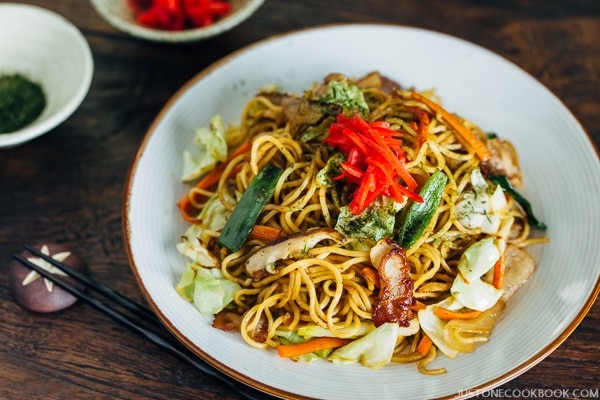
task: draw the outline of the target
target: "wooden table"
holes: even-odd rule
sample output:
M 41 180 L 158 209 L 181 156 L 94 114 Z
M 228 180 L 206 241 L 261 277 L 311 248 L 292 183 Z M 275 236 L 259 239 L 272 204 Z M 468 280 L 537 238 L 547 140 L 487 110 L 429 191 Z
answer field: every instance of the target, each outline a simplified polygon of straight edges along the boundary
M 342 22 L 385 22 L 420 27 L 444 32 L 484 46 L 522 67 L 560 97 L 587 130 L 596 144 L 600 145 L 600 4 L 595 0 L 516 0 L 494 1 L 442 0 L 417 1 L 267 0 L 259 11 L 239 27 L 210 41 L 187 45 L 163 45 L 137 40 L 111 28 L 85 0 L 33 0 L 24 2 L 46 7 L 65 16 L 79 27 L 91 45 L 96 71 L 88 96 L 73 116 L 52 132 L 21 147 L 0 150 L 0 257 L 5 277 L 11 257 L 25 242 L 54 241 L 77 249 L 88 260 L 93 277 L 143 302 L 127 261 L 121 225 L 122 196 L 129 165 L 148 126 L 171 95 L 192 76 L 216 60 L 245 45 L 274 34 L 308 26 Z M 211 381 L 185 363 L 165 353 L 82 303 L 55 315 L 30 313 L 15 305 L 5 278 L 0 280 L 0 399 L 236 399 L 224 385 Z M 600 389 L 600 306 L 597 301 L 579 327 L 557 350 L 532 369 L 501 387 L 508 390 L 541 389 Z

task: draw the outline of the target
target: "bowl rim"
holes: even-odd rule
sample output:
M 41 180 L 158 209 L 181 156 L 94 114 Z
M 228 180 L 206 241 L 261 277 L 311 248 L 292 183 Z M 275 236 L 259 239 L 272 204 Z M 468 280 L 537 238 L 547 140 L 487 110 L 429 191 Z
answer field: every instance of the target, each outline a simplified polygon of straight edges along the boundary
M 103 6 L 104 0 L 90 0 L 93 6 L 102 17 L 107 22 L 114 27 L 135 37 L 155 42 L 174 43 L 181 43 L 205 40 L 211 37 L 216 36 L 231 29 L 251 16 L 264 2 L 264 0 L 247 0 L 235 13 L 231 13 L 223 18 L 208 26 L 178 31 L 170 31 L 154 29 L 130 22 L 110 12 Z
M 83 101 L 89 90 L 92 82 L 94 70 L 94 64 L 92 52 L 89 44 L 80 30 L 69 20 L 57 12 L 41 7 L 29 4 L 11 3 L 0 4 L 0 10 L 10 8 L 19 10 L 53 20 L 60 24 L 62 28 L 72 36 L 78 49 L 82 56 L 80 64 L 84 73 L 75 95 L 58 110 L 53 114 L 42 120 L 36 120 L 17 131 L 4 133 L 0 133 L 0 148 L 14 147 L 34 139 L 48 132 L 66 120 L 79 106 Z
M 125 247 L 132 271 L 145 299 L 167 327 L 172 332 L 190 349 L 196 349 L 196 344 L 176 327 L 155 301 L 147 288 L 136 263 L 132 247 L 131 200 L 137 167 L 148 145 L 158 126 L 173 106 L 196 84 L 209 76 L 212 72 L 245 53 L 272 41 L 299 34 L 318 30 L 368 26 L 401 28 L 443 35 L 481 49 L 509 63 L 540 85 L 563 107 L 585 134 L 598 159 L 600 159 L 600 151 L 591 138 L 589 131 L 583 127 L 561 100 L 530 74 L 514 63 L 481 46 L 469 41 L 437 31 L 417 27 L 385 23 L 332 23 L 297 29 L 273 35 L 245 46 L 223 57 L 204 68 L 180 87 L 164 105 L 148 128 L 133 159 L 128 172 L 123 196 L 122 227 L 124 233 Z M 600 274 L 598 274 L 590 292 L 583 302 L 579 310 L 559 334 L 536 353 L 530 355 L 526 360 L 492 379 L 472 388 L 470 393 L 493 389 L 525 373 L 542 361 L 560 346 L 575 330 L 586 316 L 600 294 Z M 299 399 L 304 397 L 298 394 L 287 392 L 280 388 L 273 388 L 262 382 L 253 380 L 227 365 L 223 365 L 201 349 L 202 357 L 221 371 L 254 387 L 276 395 L 284 395 Z M 458 398 L 457 393 L 439 398 Z

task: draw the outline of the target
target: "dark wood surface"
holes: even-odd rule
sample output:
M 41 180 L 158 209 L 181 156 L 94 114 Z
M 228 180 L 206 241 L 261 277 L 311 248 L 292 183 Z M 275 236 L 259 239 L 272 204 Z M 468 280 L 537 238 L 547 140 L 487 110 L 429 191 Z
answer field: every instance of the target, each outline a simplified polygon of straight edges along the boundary
M 10 294 L 6 275 L 12 254 L 23 244 L 50 240 L 75 248 L 88 260 L 92 277 L 138 300 L 144 301 L 127 262 L 121 223 L 122 195 L 129 166 L 147 127 L 176 89 L 205 67 L 238 48 L 274 34 L 308 26 L 344 22 L 382 22 L 421 27 L 451 34 L 488 48 L 520 66 L 554 92 L 577 117 L 598 147 L 600 138 L 600 3 L 595 0 L 427 0 L 379 0 L 361 1 L 321 0 L 267 0 L 258 12 L 240 26 L 217 38 L 190 45 L 164 45 L 137 40 L 115 30 L 99 17 L 87 0 L 37 0 L 25 2 L 42 6 L 64 15 L 79 27 L 91 45 L 96 69 L 90 93 L 75 114 L 52 132 L 23 146 L 0 150 L 0 299 L 0 399 L 236 399 L 224 385 L 211 381 L 185 363 L 170 356 L 82 303 L 54 315 L 37 314 L 20 309 Z M 600 388 L 600 307 L 597 301 L 580 325 L 557 350 L 533 368 L 501 387 L 510 390 L 538 389 L 567 390 Z

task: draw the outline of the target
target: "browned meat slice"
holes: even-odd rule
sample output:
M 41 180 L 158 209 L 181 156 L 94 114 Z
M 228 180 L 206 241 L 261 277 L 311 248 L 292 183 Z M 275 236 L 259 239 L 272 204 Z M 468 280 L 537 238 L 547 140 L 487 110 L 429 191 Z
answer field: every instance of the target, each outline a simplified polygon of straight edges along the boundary
M 506 249 L 505 254 L 505 270 L 503 286 L 504 293 L 503 291 L 502 299 L 506 301 L 526 282 L 533 273 L 536 267 L 536 262 L 526 251 L 510 244 Z
M 225 331 L 229 331 L 239 329 L 242 319 L 241 315 L 231 310 L 227 309 L 223 309 L 216 314 L 212 326 L 215 328 L 220 329 Z
M 401 85 L 393 80 L 386 77 L 375 71 L 368 74 L 358 80 L 356 84 L 362 89 L 367 88 L 374 88 L 379 89 L 386 93 L 391 93 L 396 90 L 401 89 Z
M 414 316 L 410 309 L 415 303 L 413 292 L 414 285 L 410 273 L 410 267 L 406 259 L 405 250 L 395 243 L 388 239 L 383 239 L 372 249 L 371 256 L 371 260 L 378 270 L 380 278 L 380 289 L 378 301 L 373 310 L 373 321 L 376 327 L 388 322 L 397 322 L 400 326 L 407 327 Z
M 522 186 L 522 175 L 515 149 L 509 141 L 494 138 L 487 141 L 487 146 L 492 155 L 491 159 L 485 161 L 482 165 L 482 171 L 486 176 L 497 175 L 501 175 L 506 176 L 514 187 L 518 188 Z
M 215 328 L 227 331 L 238 330 L 240 329 L 243 316 L 232 310 L 224 309 L 215 315 L 212 326 Z M 268 323 L 267 318 L 262 314 L 257 325 L 249 334 L 250 337 L 257 342 L 262 343 L 266 341 L 268 330 Z

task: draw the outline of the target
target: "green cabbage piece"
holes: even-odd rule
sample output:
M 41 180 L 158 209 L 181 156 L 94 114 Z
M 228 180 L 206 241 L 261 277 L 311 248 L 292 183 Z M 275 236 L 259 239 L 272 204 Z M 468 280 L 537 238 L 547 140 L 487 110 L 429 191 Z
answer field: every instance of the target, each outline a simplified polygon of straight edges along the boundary
M 179 253 L 191 259 L 196 264 L 200 266 L 209 267 L 213 268 L 218 267 L 218 261 L 214 255 L 205 247 L 198 237 L 191 237 L 189 240 L 184 238 L 184 240 L 175 246 Z M 196 227 L 199 225 L 194 225 L 192 226 Z
M 221 116 L 217 115 L 210 119 L 210 129 L 203 127 L 197 129 L 195 134 L 194 141 L 197 145 L 194 151 L 185 150 L 183 153 L 183 164 L 182 181 L 187 182 L 198 178 L 215 168 L 216 163 L 225 161 L 227 157 L 227 144 L 225 138 L 225 127 Z
M 317 174 L 315 178 L 315 182 L 317 187 L 322 188 L 329 188 L 334 186 L 334 182 L 331 178 L 338 176 L 342 172 L 340 164 L 346 160 L 345 156 L 341 152 L 336 152 L 329 158 L 326 164 Z
M 198 218 L 201 219 L 205 227 L 213 231 L 218 231 L 223 229 L 228 218 L 231 213 L 223 204 L 219 198 L 217 194 L 208 200 L 204 206 Z
M 339 105 L 346 111 L 358 111 L 361 116 L 366 116 L 369 112 L 369 107 L 365 100 L 363 93 L 357 85 L 350 85 L 346 82 L 342 81 L 333 81 L 329 83 L 329 90 L 317 100 L 321 102 Z
M 350 211 L 348 206 L 341 207 L 335 229 L 349 237 L 360 238 L 368 238 L 377 241 L 386 237 L 392 237 L 397 213 L 406 203 L 397 203 L 391 198 L 384 196 L 380 196 L 359 215 L 355 215 Z
M 318 359 L 326 359 L 333 350 L 331 349 L 323 349 L 315 352 L 304 354 L 294 357 L 290 357 L 293 361 L 306 363 L 310 363 Z M 306 341 L 306 339 L 298 334 L 298 331 L 282 331 L 278 330 L 276 333 L 280 340 L 281 344 L 287 345 L 288 344 L 296 344 L 301 343 Z
M 443 330 L 446 322 L 435 315 L 434 311 L 437 306 L 441 306 L 444 307 L 453 303 L 453 298 L 448 298 L 437 304 L 428 306 L 424 309 L 418 311 L 418 317 L 421 328 L 427 335 L 441 352 L 448 358 L 453 359 L 459 354 L 459 351 L 447 344 L 443 337 Z
M 358 362 L 362 365 L 369 368 L 377 369 L 389 363 L 391 360 L 398 338 L 398 323 L 384 323 L 363 337 L 352 342 L 336 350 L 329 356 L 329 360 L 335 363 L 340 363 L 344 364 Z
M 500 250 L 499 250 L 494 237 L 490 237 L 481 240 L 471 245 L 462 255 L 457 268 L 466 282 L 470 282 L 481 277 L 494 267 L 495 264 L 500 257 Z
M 339 337 L 346 338 L 354 338 L 363 336 L 375 329 L 374 324 L 370 321 L 363 322 L 357 327 L 349 327 L 338 330 Z M 302 327 L 298 328 L 298 335 L 304 338 L 327 337 L 335 337 L 335 335 L 328 329 L 315 325 L 307 325 Z
M 219 267 L 218 259 L 210 252 L 201 238 L 204 230 L 207 229 L 214 231 L 222 230 L 230 213 L 230 212 L 221 202 L 216 195 L 209 199 L 203 208 L 198 218 L 202 220 L 202 224 L 191 224 L 183 235 L 181 242 L 176 245 L 177 250 L 183 255 L 189 258 L 197 264 L 206 267 Z
M 187 301 L 191 301 L 200 312 L 205 315 L 213 315 L 217 313 L 227 306 L 233 299 L 236 292 L 241 290 L 241 286 L 235 282 L 226 279 L 220 269 L 210 268 L 204 268 L 192 263 L 187 263 L 186 269 L 182 275 L 180 282 L 177 284 L 176 289 L 179 295 Z
M 479 241 L 470 246 L 463 254 L 459 262 L 458 267 L 460 274 L 457 275 L 451 288 L 451 294 L 456 300 L 468 308 L 480 311 L 485 311 L 494 306 L 503 293 L 503 289 L 498 289 L 488 283 L 483 281 L 480 277 L 493 268 L 495 263 L 501 256 L 494 237 L 490 237 Z
M 323 119 L 318 125 L 308 126 L 304 132 L 303 131 L 298 140 L 303 143 L 305 143 L 318 140 L 321 141 L 328 135 L 330 125 L 335 121 L 335 117 L 330 116 Z
M 297 344 L 306 341 L 305 337 L 300 336 L 297 331 L 286 331 L 278 330 L 277 329 L 276 334 L 279 338 L 282 344 L 286 345 L 287 344 Z

